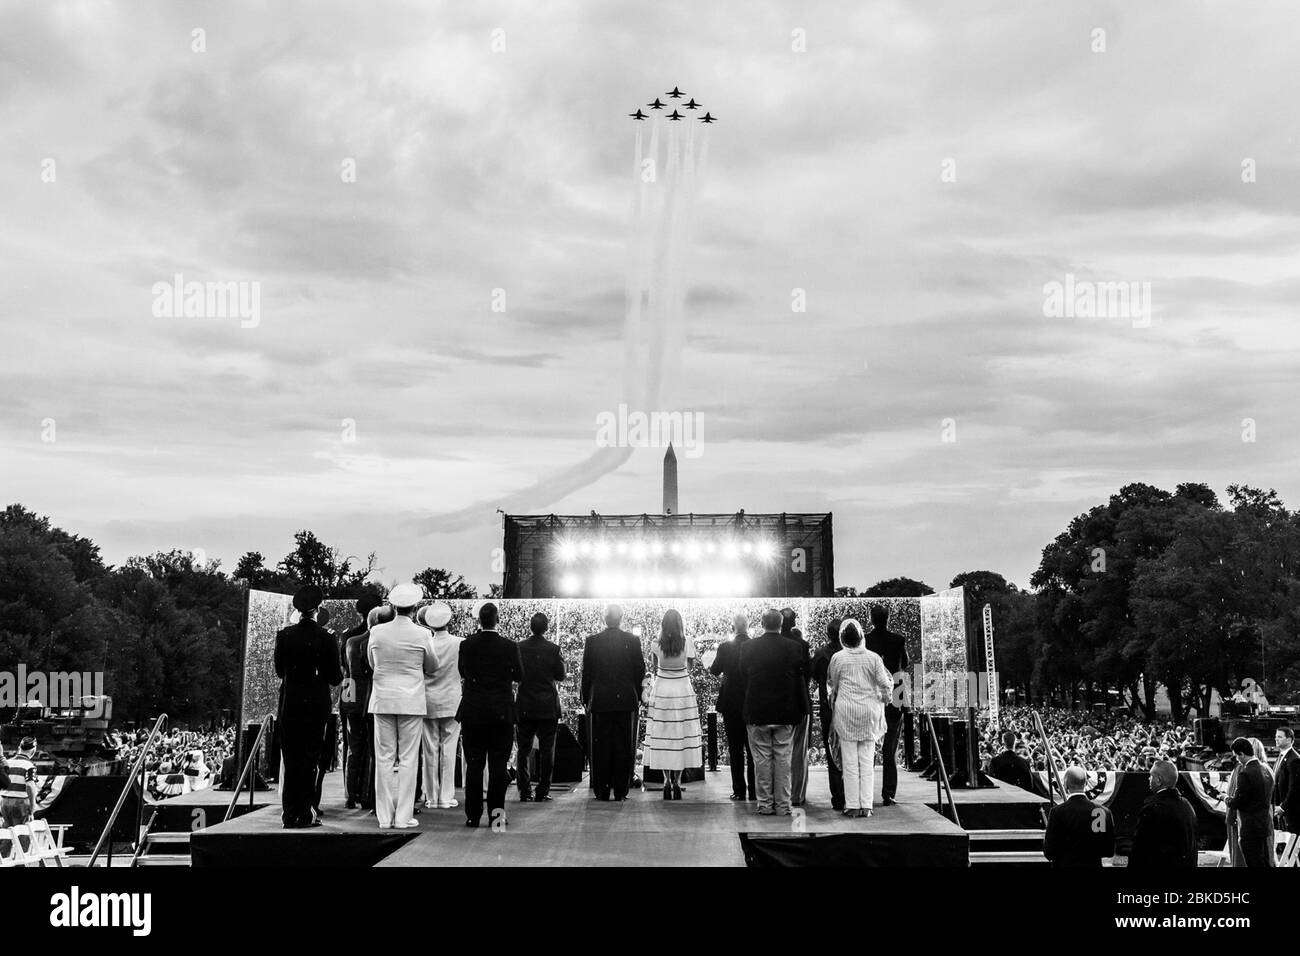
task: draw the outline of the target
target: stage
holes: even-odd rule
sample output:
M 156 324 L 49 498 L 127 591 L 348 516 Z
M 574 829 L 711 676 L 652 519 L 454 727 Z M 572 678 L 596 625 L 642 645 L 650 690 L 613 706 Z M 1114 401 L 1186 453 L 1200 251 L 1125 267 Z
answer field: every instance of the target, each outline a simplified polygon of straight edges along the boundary
M 272 802 L 235 819 L 194 832 L 190 842 L 193 866 L 517 866 L 540 867 L 605 866 L 731 866 L 762 865 L 969 866 L 971 836 L 935 810 L 935 783 L 901 770 L 897 806 L 880 806 L 881 775 L 877 770 L 875 817 L 851 820 L 831 810 L 826 771 L 814 767 L 810 775 L 807 806 L 793 817 L 758 816 L 750 804 L 729 801 L 730 777 L 726 770 L 706 774 L 706 780 L 687 785 L 681 801 L 663 801 L 661 791 L 632 792 L 624 803 L 596 801 L 584 782 L 577 790 L 553 792 L 550 804 L 519 803 L 514 789 L 507 794 L 507 827 L 494 829 L 486 819 L 478 829 L 466 828 L 463 808 L 421 811 L 419 827 L 404 831 L 381 831 L 366 811 L 344 809 L 341 772 L 326 777 L 323 826 L 309 830 L 282 830 L 276 794 L 257 794 L 257 803 Z M 955 792 L 959 813 L 992 804 L 1019 815 L 1046 802 L 1037 796 L 1005 785 L 991 789 Z

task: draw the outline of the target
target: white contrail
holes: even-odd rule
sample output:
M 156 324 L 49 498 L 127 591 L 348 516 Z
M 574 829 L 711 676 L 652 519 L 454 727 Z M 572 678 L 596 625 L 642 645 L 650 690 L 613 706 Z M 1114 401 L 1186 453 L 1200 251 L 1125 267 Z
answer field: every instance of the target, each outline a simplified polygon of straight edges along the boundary
M 701 152 L 695 153 L 696 130 L 690 120 L 664 123 L 660 111 L 653 111 L 648 148 L 644 142 L 642 123 L 636 123 L 625 290 L 623 402 L 633 410 L 658 411 L 667 371 L 679 367 L 684 335 L 685 268 L 699 180 L 708 139 L 707 130 L 700 135 Z M 528 487 L 502 498 L 480 501 L 459 510 L 432 517 L 422 524 L 424 533 L 460 530 L 495 518 L 497 508 L 509 513 L 533 511 L 591 484 L 629 460 L 631 447 L 599 448 L 577 464 L 544 476 Z M 656 177 L 648 183 L 642 175 L 644 160 L 652 159 Z

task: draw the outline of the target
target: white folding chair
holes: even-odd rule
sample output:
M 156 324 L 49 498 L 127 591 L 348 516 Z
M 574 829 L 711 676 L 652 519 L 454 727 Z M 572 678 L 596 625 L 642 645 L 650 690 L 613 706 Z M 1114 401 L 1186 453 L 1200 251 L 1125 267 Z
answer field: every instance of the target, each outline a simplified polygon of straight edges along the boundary
M 1300 854 L 1300 836 L 1295 833 L 1289 833 L 1287 839 L 1285 846 L 1278 860 L 1277 866 L 1282 867 L 1294 867 L 1298 865 L 1297 859 Z
M 16 839 L 11 829 L 5 828 L 0 828 L 0 846 L 8 845 L 9 849 L 0 849 L 0 868 L 10 868 L 20 865 L 17 859 L 13 848 L 16 844 Z
M 22 845 L 20 837 L 26 835 L 29 841 L 30 848 L 30 832 L 24 833 L 27 827 L 19 825 L 9 829 L 0 829 L 0 842 L 8 841 L 10 845 L 9 851 L 3 858 L 3 865 L 7 867 L 27 867 L 39 864 Z
M 70 853 L 56 844 L 50 826 L 46 820 L 34 819 L 27 824 L 32 836 L 31 853 L 40 860 L 43 867 L 47 861 L 53 861 L 55 866 L 60 867 L 64 866 L 63 859 Z M 60 842 L 62 837 L 62 832 L 60 832 Z

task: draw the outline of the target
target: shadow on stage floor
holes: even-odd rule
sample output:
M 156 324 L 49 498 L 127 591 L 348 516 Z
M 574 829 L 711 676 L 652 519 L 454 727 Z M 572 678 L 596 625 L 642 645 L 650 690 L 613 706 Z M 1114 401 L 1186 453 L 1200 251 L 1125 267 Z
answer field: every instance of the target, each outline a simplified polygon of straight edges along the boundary
M 757 816 L 752 804 L 729 801 L 730 777 L 725 769 L 685 788 L 682 801 L 664 801 L 660 791 L 633 792 L 624 803 L 596 801 L 585 783 L 572 792 L 555 792 L 550 804 L 519 803 L 513 790 L 507 798 L 507 827 L 466 828 L 463 808 L 421 811 L 419 828 L 399 832 L 379 830 L 372 814 L 344 808 L 341 773 L 326 778 L 324 827 L 287 831 L 280 827 L 278 794 L 257 795 L 273 803 L 194 833 L 191 842 L 193 866 L 253 865 L 258 866 L 742 866 L 761 862 L 752 855 L 747 862 L 746 840 L 756 840 L 799 858 L 887 866 L 969 866 L 969 835 L 928 805 L 935 803 L 935 784 L 901 771 L 897 806 L 881 807 L 877 772 L 875 816 L 869 819 L 846 818 L 831 809 L 825 770 L 813 769 L 803 816 Z M 1013 787 L 958 793 L 959 811 L 974 803 L 1020 805 L 1040 800 Z

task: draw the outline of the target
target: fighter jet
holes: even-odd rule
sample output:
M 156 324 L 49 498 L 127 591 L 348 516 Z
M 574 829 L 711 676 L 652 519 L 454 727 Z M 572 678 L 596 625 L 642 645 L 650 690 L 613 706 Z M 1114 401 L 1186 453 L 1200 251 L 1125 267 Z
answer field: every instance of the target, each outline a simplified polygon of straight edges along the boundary
M 627 115 L 637 121 L 642 121 L 646 119 L 647 115 L 642 112 L 640 108 L 637 111 L 631 114 Z
M 683 119 L 683 117 L 676 109 L 670 114 L 668 114 L 667 119 L 671 121 L 679 121 Z
M 665 94 L 673 98 L 679 98 L 684 95 L 679 89 L 675 86 L 673 90 Z
M 706 112 L 700 119 L 700 121 L 706 124 L 716 122 L 716 118 L 713 118 L 709 112 Z
M 660 100 L 657 97 L 656 100 L 646 105 L 654 109 L 661 109 L 665 108 L 665 104 L 662 104 Z
M 696 103 L 692 97 L 684 106 L 688 109 L 697 109 L 702 105 Z

